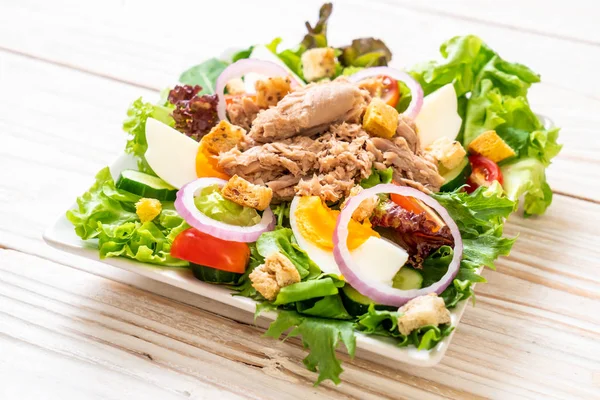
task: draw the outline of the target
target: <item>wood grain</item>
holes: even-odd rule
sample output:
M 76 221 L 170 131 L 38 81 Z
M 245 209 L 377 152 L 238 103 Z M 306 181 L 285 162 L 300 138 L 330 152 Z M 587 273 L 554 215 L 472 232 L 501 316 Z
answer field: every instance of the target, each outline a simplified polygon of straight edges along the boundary
M 176 1 L 167 6 L 161 3 L 148 3 L 142 0 L 123 1 L 82 2 L 75 0 L 62 0 L 58 3 L 49 3 L 42 0 L 23 0 L 4 4 L 0 16 L 0 47 L 151 88 L 160 89 L 173 83 L 181 71 L 232 46 L 242 47 L 257 43 L 268 43 L 276 36 L 284 36 L 295 44 L 305 33 L 304 21 L 316 19 L 321 0 L 307 0 L 299 7 L 275 0 L 261 0 L 253 2 L 200 2 L 193 0 Z M 328 34 L 333 45 L 343 45 L 351 38 L 373 36 L 383 38 L 392 50 L 398 65 L 408 65 L 435 57 L 440 44 L 453 36 L 471 33 L 479 35 L 508 59 L 523 62 L 542 74 L 545 82 L 562 87 L 573 88 L 596 97 L 600 89 L 595 63 L 589 61 L 600 59 L 600 46 L 564 39 L 553 39 L 534 33 L 509 29 L 498 24 L 429 12 L 425 9 L 394 2 L 347 0 L 336 3 Z M 570 13 L 588 14 L 585 18 L 593 23 L 598 15 L 595 6 L 581 12 L 569 2 L 556 2 L 539 16 L 528 11 L 535 5 L 526 5 L 522 14 L 509 6 L 501 7 L 510 11 L 502 11 L 488 2 L 487 19 L 495 19 L 500 11 L 505 25 L 522 25 L 523 20 L 548 21 L 548 13 L 576 28 L 581 17 L 575 19 L 562 18 Z M 197 17 L 198 23 L 183 23 L 181 9 L 188 15 Z M 583 24 L 578 29 L 590 32 L 598 31 Z M 226 26 L 240 26 L 241 30 L 223 28 L 224 21 Z M 224 18 L 207 18 L 206 15 L 222 15 Z
M 507 235 L 520 235 L 511 255 L 497 262 L 498 271 L 485 271 L 489 283 L 477 286 L 477 305 L 467 310 L 442 364 L 430 369 L 398 365 L 393 368 L 341 355 L 345 369 L 343 385 L 312 387 L 314 376 L 300 364 L 305 353 L 296 339 L 283 343 L 261 337 L 266 321 L 253 325 L 252 316 L 208 299 L 100 263 L 84 260 L 52 249 L 41 243 L 41 232 L 90 184 L 94 173 L 122 152 L 125 137 L 119 128 L 129 102 L 142 95 L 152 100 L 157 90 L 173 82 L 180 70 L 239 41 L 239 31 L 222 29 L 222 22 L 204 17 L 206 4 L 186 0 L 170 6 L 112 0 L 93 4 L 65 0 L 58 4 L 29 0 L 0 4 L 0 64 L 0 94 L 0 121 L 0 246 L 17 250 L 0 250 L 0 399 L 78 398 L 413 398 L 417 399 L 450 398 L 599 398 L 600 388 L 600 274 L 597 226 L 600 221 L 600 142 L 596 139 L 600 118 L 596 61 L 600 59 L 594 9 L 581 15 L 585 0 L 540 9 L 540 0 L 519 3 L 520 14 L 498 9 L 497 3 L 460 0 L 393 3 L 389 0 L 337 2 L 329 33 L 334 44 L 358 36 L 384 37 L 403 65 L 432 57 L 440 42 L 455 34 L 480 33 L 507 58 L 523 61 L 542 73 L 545 83 L 533 88 L 530 99 L 536 111 L 552 117 L 563 128 L 561 140 L 566 146 L 547 173 L 556 199 L 545 217 L 525 220 L 514 215 L 506 226 Z M 320 1 L 310 0 L 300 9 L 283 2 L 267 1 L 211 4 L 213 15 L 227 14 L 228 26 L 244 26 L 243 37 L 249 43 L 270 41 L 274 33 L 299 38 L 303 32 L 302 20 L 314 18 Z M 199 17 L 199 23 L 182 23 L 180 9 Z M 268 23 L 248 21 L 249 14 L 265 19 Z M 570 21 L 577 10 L 580 23 Z

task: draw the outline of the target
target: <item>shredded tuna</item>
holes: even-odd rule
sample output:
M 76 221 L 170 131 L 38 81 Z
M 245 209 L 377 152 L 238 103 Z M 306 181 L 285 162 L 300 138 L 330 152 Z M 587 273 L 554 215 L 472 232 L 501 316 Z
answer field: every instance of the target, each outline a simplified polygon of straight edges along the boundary
M 316 133 L 327 131 L 330 125 L 342 122 L 359 122 L 360 118 L 364 112 L 370 97 L 366 91 L 342 79 L 338 79 L 332 82 L 309 85 L 286 96 L 275 106 L 260 112 L 254 122 L 249 134 L 256 142 L 271 142 L 289 138 L 298 135 L 310 136 Z
M 242 96 L 240 97 L 233 97 L 231 103 L 227 105 L 227 112 L 229 119 L 232 124 L 239 126 L 249 131 L 253 121 L 254 121 L 260 110 L 256 103 L 249 96 Z

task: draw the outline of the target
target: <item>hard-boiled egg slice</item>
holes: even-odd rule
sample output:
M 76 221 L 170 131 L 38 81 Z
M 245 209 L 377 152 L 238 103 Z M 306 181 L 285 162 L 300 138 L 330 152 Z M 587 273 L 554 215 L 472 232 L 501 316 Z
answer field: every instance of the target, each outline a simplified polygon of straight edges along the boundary
M 197 178 L 196 169 L 196 158 L 199 147 L 199 143 L 167 125 L 153 118 L 148 118 L 146 124 L 146 138 L 148 146 L 145 157 L 152 170 L 162 179 L 178 189 Z
M 408 253 L 401 247 L 385 239 L 376 237 L 369 237 L 366 242 L 350 253 L 360 270 L 360 275 L 366 277 L 371 280 L 392 286 L 392 280 L 395 275 L 408 260 Z
M 415 120 L 418 130 L 421 146 L 424 149 L 436 140 L 442 137 L 446 137 L 451 140 L 455 140 L 460 130 L 462 120 L 458 114 L 457 109 L 458 106 L 456 92 L 452 84 L 448 84 L 427 95 L 424 99 L 422 107 L 418 115 Z
M 333 256 L 333 234 L 339 211 L 331 210 L 317 196 L 307 196 L 303 197 L 295 197 L 291 204 L 290 215 L 290 224 L 295 237 L 298 244 L 317 265 L 326 273 L 340 274 L 339 268 Z M 348 242 L 353 258 L 364 270 L 365 276 L 377 281 L 391 284 L 393 276 L 404 265 L 408 258 L 406 251 L 398 246 L 382 238 L 367 224 L 361 224 L 352 220 Z

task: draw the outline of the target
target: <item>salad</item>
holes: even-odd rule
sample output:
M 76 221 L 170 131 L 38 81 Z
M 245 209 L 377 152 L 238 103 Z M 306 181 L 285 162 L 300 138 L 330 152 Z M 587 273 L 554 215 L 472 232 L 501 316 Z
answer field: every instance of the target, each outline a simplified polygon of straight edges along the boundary
M 523 212 L 526 217 L 543 214 L 553 199 L 544 171 L 560 150 L 557 128 L 549 127 L 533 112 L 527 99 L 528 88 L 541 78 L 526 66 L 505 60 L 476 36 L 455 37 L 440 45 L 441 58 L 404 69 L 388 67 L 393 54 L 381 39 L 360 38 L 338 48 L 327 41 L 327 26 L 333 5 L 324 4 L 315 25 L 307 24 L 308 33 L 296 47 L 282 50 L 280 38 L 239 51 L 227 59 L 212 58 L 183 72 L 178 84 L 163 91 L 158 102 L 133 101 L 123 126 L 128 138 L 125 151 L 137 160 L 137 169 L 123 170 L 115 180 L 107 166 L 97 174 L 95 183 L 66 214 L 79 238 L 96 241 L 100 257 L 123 257 L 168 268 L 189 268 L 198 280 L 228 287 L 233 294 L 257 300 L 256 315 L 267 309 L 279 312 L 265 335 L 276 338 L 300 335 L 309 353 L 303 363 L 318 374 L 317 384 L 327 379 L 339 384 L 342 368 L 334 350 L 342 343 L 353 357 L 358 333 L 387 337 L 397 345 L 429 351 L 454 330 L 451 313 L 458 303 L 474 297 L 473 284 L 486 281 L 479 273 L 484 266 L 493 269 L 496 258 L 508 255 L 516 238 L 503 237 L 503 225 L 512 212 Z

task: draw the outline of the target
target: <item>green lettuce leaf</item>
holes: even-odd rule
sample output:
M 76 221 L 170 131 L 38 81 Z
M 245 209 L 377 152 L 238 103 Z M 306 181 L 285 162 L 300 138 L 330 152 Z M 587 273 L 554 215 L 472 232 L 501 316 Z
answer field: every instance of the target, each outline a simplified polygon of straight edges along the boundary
M 444 206 L 458 226 L 463 240 L 463 254 L 458 274 L 451 285 L 440 295 L 444 300 L 448 308 L 455 307 L 459 301 L 466 299 L 474 295 L 472 285 L 478 282 L 485 282 L 484 278 L 478 274 L 477 270 L 484 265 L 495 270 L 494 261 L 500 256 L 508 256 L 516 238 L 511 239 L 502 237 L 504 221 L 515 208 L 516 202 L 503 195 L 500 185 L 494 185 L 488 188 L 481 187 L 471 194 L 458 191 L 434 194 L 433 197 Z M 453 249 L 447 246 L 442 246 L 425 260 L 424 267 L 420 272 L 423 276 L 423 287 L 428 286 L 437 281 L 446 273 L 453 254 Z
M 347 311 L 339 294 L 335 295 L 329 295 L 319 299 L 313 299 L 296 303 L 296 308 L 299 313 L 323 318 L 342 319 L 344 320 L 353 318 Z
M 281 289 L 273 303 L 277 305 L 287 304 L 326 296 L 330 296 L 338 294 L 338 289 L 332 278 L 325 278 L 323 279 L 315 279 L 297 283 L 281 288 Z
M 110 257 L 126 257 L 142 262 L 173 267 L 187 267 L 189 263 L 183 260 L 175 258 L 170 255 L 171 241 L 168 240 L 164 229 L 152 222 L 141 223 L 139 222 L 128 222 L 120 225 L 107 225 L 100 223 L 99 228 L 98 244 L 101 258 Z
M 306 49 L 322 47 L 327 47 L 327 26 L 328 20 L 331 15 L 333 7 L 331 3 L 324 3 L 319 10 L 319 19 L 313 28 L 308 21 L 306 25 L 308 32 L 303 39 L 300 45 Z
M 174 121 L 171 116 L 172 108 L 162 105 L 157 105 L 143 102 L 141 98 L 137 98 L 130 106 L 127 112 L 127 117 L 123 123 L 123 129 L 128 135 L 125 152 L 132 155 L 136 158 L 138 165 L 138 169 L 143 172 L 156 175 L 148 164 L 145 158 L 145 153 L 147 149 L 147 144 L 145 132 L 146 121 L 150 117 L 158 120 L 170 126 L 174 126 Z
M 74 225 L 76 234 L 81 238 L 85 240 L 97 237 L 99 233 L 98 227 L 99 223 L 120 225 L 121 224 L 139 219 L 135 213 L 135 208 L 133 204 L 138 201 L 140 197 L 116 188 L 108 166 L 97 172 L 96 181 L 88 191 L 76 199 L 77 207 L 66 212 L 66 218 Z
M 215 92 L 217 78 L 228 65 L 228 63 L 224 61 L 215 58 L 211 58 L 198 65 L 192 67 L 182 73 L 179 79 L 181 83 L 193 86 L 198 85 L 202 87 L 202 90 L 196 95 L 201 96 L 207 94 L 214 94 Z
M 232 63 L 233 63 L 242 59 L 246 59 L 250 57 L 254 48 L 254 46 L 250 46 L 249 48 L 236 52 L 232 57 Z
M 555 127 L 548 130 L 541 129 L 532 132 L 529 138 L 526 156 L 537 158 L 546 167 L 550 165 L 552 159 L 559 153 L 562 148 L 562 145 L 558 144 L 557 141 L 560 128 Z
M 340 59 L 342 67 L 360 67 L 364 68 L 378 66 L 387 66 L 392 57 L 392 53 L 382 40 L 373 38 L 360 38 L 352 41 L 351 44 L 340 49 L 341 53 Z
M 493 52 L 485 45 L 481 39 L 473 35 L 462 36 L 454 37 L 441 45 L 440 50 L 443 59 L 439 61 L 434 61 L 418 64 L 412 67 L 410 71 L 413 76 L 421 85 L 425 95 L 433 92 L 446 84 L 452 83 L 459 98 L 473 89 L 476 75 L 483 66 L 493 56 Z
M 295 49 L 288 49 L 278 52 L 277 49 L 282 40 L 279 36 L 270 42 L 266 47 L 273 53 L 293 72 L 298 76 L 304 80 L 303 70 L 302 65 L 301 57 L 303 53 L 308 49 L 301 44 Z
M 393 177 L 393 169 L 394 168 L 390 167 L 384 170 L 379 170 L 374 168 L 371 174 L 368 178 L 362 179 L 359 185 L 366 189 L 370 188 L 379 184 L 386 184 L 391 182 Z
M 299 247 L 294 237 L 291 229 L 287 228 L 280 228 L 273 231 L 264 233 L 258 239 L 256 245 L 258 253 L 264 258 L 268 257 L 272 253 L 276 251 L 280 252 L 290 259 L 298 271 L 303 280 L 307 280 L 317 278 L 321 273 L 320 268 L 310 259 L 306 252 Z
M 163 202 L 163 209 L 160 215 L 151 222 L 141 223 L 135 211 L 135 204 L 141 197 L 116 188 L 110 171 L 107 166 L 96 174 L 96 181 L 89 190 L 77 199 L 77 207 L 66 212 L 67 219 L 74 225 L 76 234 L 84 240 L 97 238 L 101 258 L 121 256 L 149 263 L 167 266 L 180 267 L 187 266 L 188 262 L 169 256 L 171 243 L 178 234 L 190 226 L 174 210 L 173 203 Z
M 285 332 L 292 329 L 288 337 L 301 335 L 304 347 L 309 349 L 309 354 L 303 361 L 308 370 L 319 373 L 315 386 L 328 379 L 337 384 L 341 382 L 339 377 L 343 370 L 340 362 L 337 358 L 335 352 L 341 339 L 351 357 L 354 357 L 356 346 L 356 339 L 352 321 L 345 321 L 319 318 L 301 315 L 293 311 L 280 311 L 277 318 L 270 326 L 265 335 L 277 339 Z
M 516 201 L 523 195 L 524 199 L 523 207 L 525 216 L 538 215 L 543 214 L 552 201 L 553 194 L 546 180 L 544 164 L 538 158 L 524 158 L 502 166 L 501 169 L 504 179 L 503 185 L 508 197 Z
M 239 226 L 252 226 L 260 223 L 261 217 L 255 209 L 243 206 L 236 203 L 223 197 L 218 185 L 211 185 L 202 189 L 194 199 L 194 203 L 200 212 L 213 219 L 224 223 Z
M 403 314 L 397 311 L 376 310 L 373 304 L 371 304 L 367 313 L 359 317 L 355 325 L 356 329 L 366 334 L 391 337 L 396 340 L 398 346 L 403 347 L 410 345 L 414 345 L 419 350 L 429 350 L 437 345 L 441 340 L 452 332 L 453 328 L 450 324 L 445 324 L 438 326 L 424 326 L 415 330 L 408 335 L 401 334 L 398 330 L 398 320 Z

